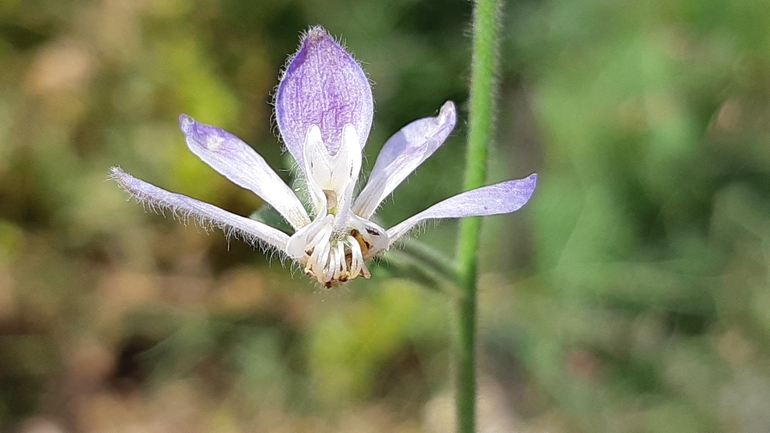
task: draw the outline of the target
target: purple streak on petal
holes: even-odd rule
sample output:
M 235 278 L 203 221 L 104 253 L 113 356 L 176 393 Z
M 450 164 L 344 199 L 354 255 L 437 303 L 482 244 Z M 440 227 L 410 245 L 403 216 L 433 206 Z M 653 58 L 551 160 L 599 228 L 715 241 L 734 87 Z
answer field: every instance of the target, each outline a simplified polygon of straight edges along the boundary
M 301 43 L 300 49 L 289 63 L 281 79 L 275 99 L 276 117 L 279 129 L 287 148 L 297 162 L 300 168 L 304 167 L 302 149 L 310 125 L 316 125 L 321 129 L 323 141 L 333 156 L 341 145 L 343 128 L 347 124 L 352 124 L 356 130 L 362 149 L 366 141 L 371 127 L 373 112 L 373 101 L 370 84 L 363 70 L 353 57 L 329 36 L 322 27 L 312 27 L 307 33 Z
M 212 226 L 222 229 L 228 236 L 234 234 L 255 245 L 262 241 L 284 253 L 289 237 L 285 233 L 262 223 L 230 213 L 210 204 L 199 201 L 183 195 L 172 193 L 133 177 L 118 167 L 111 167 L 111 176 L 120 186 L 140 202 L 149 204 L 152 208 L 170 209 L 177 218 L 185 219 L 194 216 L 203 227 Z
M 236 184 L 255 193 L 272 206 L 296 229 L 309 224 L 310 220 L 302 204 L 294 193 L 257 152 L 233 134 L 218 128 L 197 122 L 189 116 L 182 114 L 179 118 L 180 127 L 186 137 L 187 144 L 191 151 L 210 166 Z
M 368 219 L 376 210 L 380 204 L 400 183 L 441 146 L 453 129 L 456 123 L 456 111 L 453 101 L 448 101 L 442 106 L 438 116 L 420 119 L 409 124 L 402 129 L 388 140 L 379 154 L 366 186 L 358 197 L 352 210 L 362 217 Z
M 493 215 L 514 212 L 526 204 L 535 190 L 538 175 L 533 174 L 526 178 L 517 180 L 512 180 L 468 191 L 449 198 L 406 220 L 389 230 L 388 235 L 393 242 L 408 232 L 418 224 L 429 219 L 456 218 Z

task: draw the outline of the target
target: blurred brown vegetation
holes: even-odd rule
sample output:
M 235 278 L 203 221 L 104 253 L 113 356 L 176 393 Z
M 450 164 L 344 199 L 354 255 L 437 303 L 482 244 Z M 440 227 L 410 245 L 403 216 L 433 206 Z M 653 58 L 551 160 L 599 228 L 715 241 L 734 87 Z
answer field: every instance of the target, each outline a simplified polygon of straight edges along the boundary
M 271 118 L 270 96 L 285 58 L 296 49 L 299 33 L 315 23 L 342 37 L 373 80 L 377 114 L 367 150 L 369 167 L 384 139 L 411 120 L 433 114 L 447 98 L 465 104 L 469 49 L 469 1 L 39 0 L 1 0 L 0 5 L 0 431 L 25 432 L 296 432 L 451 432 L 449 299 L 404 276 L 395 261 L 374 265 L 374 278 L 324 292 L 281 260 L 224 237 L 143 210 L 107 179 L 108 167 L 118 165 L 148 181 L 248 216 L 262 202 L 231 184 L 187 151 L 175 119 L 183 112 L 241 136 L 289 180 L 291 163 L 281 152 Z M 490 182 L 539 172 L 540 184 L 532 202 L 517 215 L 487 218 L 481 260 L 480 431 L 563 432 L 770 432 L 770 81 L 770 3 L 756 0 L 613 1 L 523 0 L 505 4 L 498 139 L 491 160 Z M 460 190 L 464 127 L 462 120 L 455 134 L 384 206 L 379 216 L 390 225 Z M 452 254 L 456 225 L 449 221 L 420 235 L 419 240 Z

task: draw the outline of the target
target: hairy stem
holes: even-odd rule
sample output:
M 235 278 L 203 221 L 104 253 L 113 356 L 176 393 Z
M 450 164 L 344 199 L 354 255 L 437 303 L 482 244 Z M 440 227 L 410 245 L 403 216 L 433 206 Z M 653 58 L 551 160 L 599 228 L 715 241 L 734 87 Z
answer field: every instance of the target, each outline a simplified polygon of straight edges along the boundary
M 488 146 L 492 139 L 495 107 L 497 57 L 497 46 L 501 0 L 476 0 L 473 18 L 473 55 L 471 68 L 468 141 L 464 187 L 466 191 L 485 184 Z M 457 255 L 458 284 L 463 290 L 463 295 L 456 300 L 456 317 L 455 364 L 457 433 L 474 433 L 476 424 L 476 373 L 475 369 L 476 347 L 477 273 L 477 254 L 481 224 L 480 218 L 466 218 L 461 221 Z

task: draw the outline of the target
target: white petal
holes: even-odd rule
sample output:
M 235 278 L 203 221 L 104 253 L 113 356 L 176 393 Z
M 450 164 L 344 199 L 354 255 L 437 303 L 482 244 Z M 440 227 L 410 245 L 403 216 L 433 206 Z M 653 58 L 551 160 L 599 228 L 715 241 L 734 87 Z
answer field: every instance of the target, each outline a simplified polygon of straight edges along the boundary
M 353 208 L 354 212 L 364 218 L 369 218 L 376 210 L 379 205 L 400 183 L 441 146 L 456 124 L 456 110 L 453 102 L 448 101 L 442 106 L 438 116 L 418 120 L 411 123 L 406 126 L 388 140 L 379 154 L 366 186 L 358 197 Z
M 368 220 L 359 217 L 353 214 L 349 220 L 349 224 L 358 231 L 360 237 L 365 244 L 365 251 L 361 250 L 365 261 L 388 249 L 391 243 L 387 232 L 378 225 Z
M 305 171 L 316 209 L 319 209 L 320 202 L 327 201 L 328 211 L 336 214 L 339 210 L 349 208 L 353 189 L 361 168 L 362 154 L 357 134 L 353 125 L 346 125 L 343 130 L 342 144 L 335 155 L 331 155 L 323 142 L 320 129 L 315 125 L 310 127 L 304 149 L 304 155 Z
M 305 256 L 308 249 L 316 246 L 323 237 L 331 234 L 334 217 L 331 215 L 320 216 L 309 225 L 304 227 L 292 235 L 287 244 L 286 249 L 288 256 L 296 260 L 300 260 Z
M 362 268 L 364 263 L 364 259 L 360 245 L 358 242 L 358 240 L 351 236 L 348 236 L 347 241 L 350 246 L 351 252 L 351 264 L 349 272 L 350 276 L 358 276 Z
M 254 220 L 233 214 L 210 204 L 202 202 L 180 194 L 175 194 L 133 177 L 117 167 L 112 167 L 110 176 L 125 190 L 135 198 L 141 202 L 147 203 L 151 206 L 171 210 L 175 216 L 185 219 L 189 217 L 195 217 L 202 226 L 212 225 L 221 229 L 228 235 L 234 232 L 253 244 L 263 241 L 281 251 L 285 251 L 289 236 L 274 228 Z
M 438 203 L 408 219 L 388 230 L 387 234 L 391 243 L 398 239 L 418 224 L 429 219 L 460 218 L 464 217 L 493 215 L 513 212 L 521 208 L 530 198 L 536 186 L 537 175 L 533 174 L 526 178 L 507 181 L 479 188 L 456 195 Z
M 196 122 L 190 117 L 183 114 L 179 120 L 181 129 L 185 133 L 187 145 L 193 153 L 217 171 L 239 186 L 252 191 L 276 209 L 294 228 L 298 229 L 310 223 L 307 213 L 296 195 L 258 153 L 240 139 L 226 131 L 215 127 Z
M 320 130 L 317 126 L 311 126 L 306 137 L 303 149 L 304 154 L 303 159 L 304 165 L 303 170 L 305 174 L 309 192 L 313 203 L 313 207 L 317 215 L 318 215 L 325 202 L 325 195 L 322 188 L 315 179 L 315 175 L 313 169 L 317 167 L 323 167 L 323 165 L 316 163 L 311 163 L 312 158 L 318 159 L 322 158 L 327 154 Z

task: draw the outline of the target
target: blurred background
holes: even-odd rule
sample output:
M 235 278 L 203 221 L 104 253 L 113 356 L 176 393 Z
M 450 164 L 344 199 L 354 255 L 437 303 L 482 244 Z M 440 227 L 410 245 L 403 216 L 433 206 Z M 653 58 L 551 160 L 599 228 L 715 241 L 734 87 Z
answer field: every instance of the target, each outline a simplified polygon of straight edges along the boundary
M 447 98 L 459 103 L 461 120 L 449 141 L 397 190 L 378 215 L 386 227 L 461 190 L 466 111 L 471 3 L 464 0 L 0 0 L 0 431 L 31 433 L 106 432 L 452 432 L 450 299 L 405 274 L 390 260 L 372 266 L 374 277 L 326 292 L 287 265 L 240 242 L 144 210 L 106 177 L 114 164 L 143 179 L 246 216 L 263 203 L 227 181 L 187 151 L 176 121 L 180 112 L 231 131 L 247 141 L 289 180 L 290 162 L 279 146 L 269 104 L 281 69 L 309 25 L 322 24 L 360 59 L 374 84 L 376 115 L 367 150 L 369 168 L 386 138 L 412 119 L 433 115 Z M 519 0 L 506 2 L 502 33 L 498 139 L 491 153 L 490 182 L 540 173 L 540 184 L 531 203 L 517 214 L 486 218 L 480 258 L 480 432 L 769 432 L 770 424 L 770 3 L 762 0 Z M 450 221 L 425 231 L 418 239 L 452 256 L 457 225 Z

